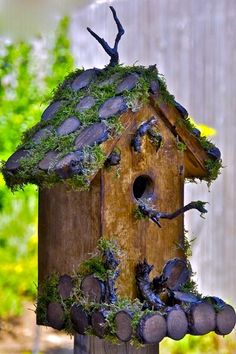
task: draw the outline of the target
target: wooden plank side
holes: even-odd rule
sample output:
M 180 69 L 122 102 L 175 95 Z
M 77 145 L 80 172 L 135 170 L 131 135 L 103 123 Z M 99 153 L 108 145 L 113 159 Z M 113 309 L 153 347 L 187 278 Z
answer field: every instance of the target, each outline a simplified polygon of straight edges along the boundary
M 101 233 L 108 238 L 117 237 L 123 251 L 123 256 L 121 266 L 121 274 L 118 280 L 118 288 L 120 295 L 136 297 L 135 276 L 134 270 L 137 262 L 147 256 L 148 262 L 155 265 L 155 273 L 160 272 L 165 262 L 169 259 L 178 256 L 183 256 L 182 252 L 177 249 L 176 243 L 180 243 L 183 236 L 183 217 L 181 216 L 173 220 L 161 220 L 162 228 L 148 220 L 136 220 L 133 215 L 133 211 L 136 205 L 136 200 L 133 194 L 133 184 L 135 179 L 140 175 L 146 175 L 150 176 L 154 183 L 154 189 L 152 201 L 154 206 L 160 211 L 171 212 L 177 209 L 183 205 L 184 166 L 183 153 L 177 150 L 175 138 L 156 113 L 151 107 L 146 107 L 136 114 L 133 124 L 122 136 L 117 145 L 121 152 L 121 162 L 118 168 L 119 176 L 117 177 L 117 167 L 110 168 L 102 171 L 102 186 L 103 190 L 102 207 L 103 228 Z M 153 115 L 158 118 L 157 126 L 163 137 L 163 145 L 157 152 L 147 137 L 143 138 L 142 154 L 134 153 L 131 147 L 131 140 L 139 124 Z
M 76 333 L 74 343 L 74 354 L 100 354 L 104 353 L 109 354 L 159 354 L 158 345 L 147 345 L 144 347 L 139 349 L 133 346 L 128 343 L 119 343 L 119 345 L 115 345 L 106 341 L 95 336 L 85 336 L 77 334 Z
M 39 235 L 38 251 L 39 283 L 48 275 L 58 271 L 61 274 L 72 274 L 74 269 L 78 267 L 79 263 L 88 258 L 94 253 L 97 245 L 97 241 L 101 234 L 100 225 L 100 173 L 98 173 L 91 184 L 90 190 L 79 192 L 63 184 L 59 184 L 50 189 L 44 189 L 39 191 L 39 223 L 38 227 Z

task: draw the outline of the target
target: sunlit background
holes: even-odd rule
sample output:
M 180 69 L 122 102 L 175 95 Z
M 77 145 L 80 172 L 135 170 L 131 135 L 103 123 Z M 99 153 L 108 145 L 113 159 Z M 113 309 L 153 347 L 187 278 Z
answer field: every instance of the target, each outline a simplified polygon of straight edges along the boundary
M 14 151 L 24 130 L 37 122 L 52 90 L 70 70 L 76 67 L 102 67 L 108 63 L 108 57 L 86 30 L 87 25 L 91 27 L 109 42 L 113 42 L 116 30 L 108 8 L 111 3 L 116 9 L 126 32 L 120 44 L 120 58 L 122 63 L 150 65 L 156 63 L 159 71 L 165 75 L 169 89 L 197 121 L 215 128 L 218 134 L 212 138 L 222 151 L 224 168 L 222 174 L 209 190 L 205 184 L 187 184 L 185 191 L 186 203 L 198 199 L 209 202 L 206 220 L 199 219 L 194 212 L 189 212 L 185 220 L 190 239 L 197 237 L 193 244 L 193 255 L 191 260 L 200 291 L 207 295 L 217 295 L 236 305 L 236 289 L 235 285 L 236 253 L 235 173 L 236 133 L 235 115 L 236 111 L 236 39 L 236 4 L 234 0 L 122 0 L 118 1 L 50 0 L 0 0 L 0 158 L 4 160 Z M 39 329 L 35 324 L 34 309 L 37 275 L 37 189 L 31 186 L 14 194 L 8 191 L 1 179 L 0 191 L 0 353 L 72 353 L 73 341 L 65 336 L 58 336 L 54 330 Z M 223 338 L 211 334 L 201 338 L 188 336 L 179 343 L 165 340 L 161 346 L 161 353 L 220 353 L 231 354 L 236 353 L 236 347 L 234 335 Z

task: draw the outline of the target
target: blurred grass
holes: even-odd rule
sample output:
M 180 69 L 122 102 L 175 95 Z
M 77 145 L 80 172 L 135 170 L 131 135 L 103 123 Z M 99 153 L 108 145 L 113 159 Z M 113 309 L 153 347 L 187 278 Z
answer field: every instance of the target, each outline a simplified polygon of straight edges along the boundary
M 12 43 L 2 42 L 0 48 L 0 159 L 5 160 L 13 153 L 20 142 L 22 132 L 40 120 L 41 114 L 52 91 L 58 84 L 73 68 L 74 63 L 70 48 L 70 43 L 68 36 L 69 22 L 67 18 L 63 18 L 59 23 L 53 39 L 46 48 L 37 49 L 39 44 L 43 40 L 37 39 L 32 43 Z M 34 301 L 36 293 L 37 273 L 37 189 L 33 186 L 27 186 L 24 191 L 18 191 L 13 194 L 7 189 L 1 175 L 0 180 L 0 318 L 6 318 L 21 314 L 23 301 L 28 298 Z M 41 54 L 46 55 L 46 60 L 41 60 Z
M 180 341 L 174 341 L 168 338 L 166 338 L 161 342 L 160 347 L 160 354 L 205 354 L 236 354 L 236 335 L 234 330 L 230 335 L 223 337 L 216 334 L 212 332 L 206 335 L 202 336 L 197 336 L 187 335 Z

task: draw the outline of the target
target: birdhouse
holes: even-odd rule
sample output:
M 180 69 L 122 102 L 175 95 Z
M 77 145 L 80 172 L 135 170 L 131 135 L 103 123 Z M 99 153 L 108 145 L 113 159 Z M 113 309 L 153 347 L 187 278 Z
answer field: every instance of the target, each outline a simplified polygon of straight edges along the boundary
M 42 115 L 41 121 L 24 135 L 22 145 L 5 163 L 3 171 L 7 185 L 13 189 L 31 182 L 39 186 L 39 245 L 38 249 L 39 291 L 37 315 L 38 323 L 82 334 L 91 333 L 103 338 L 110 334 L 125 342 L 135 338 L 145 344 L 157 343 L 165 336 L 180 340 L 187 332 L 200 335 L 214 330 L 220 334 L 228 334 L 235 326 L 235 313 L 232 307 L 216 297 L 202 298 L 191 286 L 191 267 L 185 256 L 184 213 L 192 208 L 201 214 L 206 213 L 205 203 L 196 200 L 184 206 L 184 183 L 186 179 L 212 181 L 216 178 L 221 166 L 220 152 L 193 124 L 185 108 L 175 101 L 174 96 L 169 93 L 164 80 L 154 65 L 148 67 L 119 65 L 117 48 L 123 29 L 116 15 L 115 10 L 111 8 L 118 30 L 114 48 L 110 48 L 105 41 L 89 29 L 90 33 L 97 39 L 111 57 L 111 63 L 103 69 L 77 70 L 69 75 L 54 93 L 51 102 Z M 148 278 L 153 268 L 153 279 Z

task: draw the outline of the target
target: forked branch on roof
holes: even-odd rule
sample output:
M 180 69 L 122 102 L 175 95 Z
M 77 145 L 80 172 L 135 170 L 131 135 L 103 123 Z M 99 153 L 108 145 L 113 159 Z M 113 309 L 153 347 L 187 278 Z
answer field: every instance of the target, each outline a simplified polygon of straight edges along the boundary
M 121 38 L 121 37 L 125 32 L 116 14 L 116 12 L 112 5 L 111 7 L 110 5 L 111 12 L 112 10 L 113 17 L 116 23 L 118 29 L 118 33 L 115 40 L 114 46 L 112 49 L 105 40 L 97 35 L 97 34 L 88 27 L 87 28 L 87 29 L 90 33 L 102 46 L 106 52 L 111 58 L 110 61 L 109 66 L 114 66 L 118 64 L 119 63 L 118 44 Z

